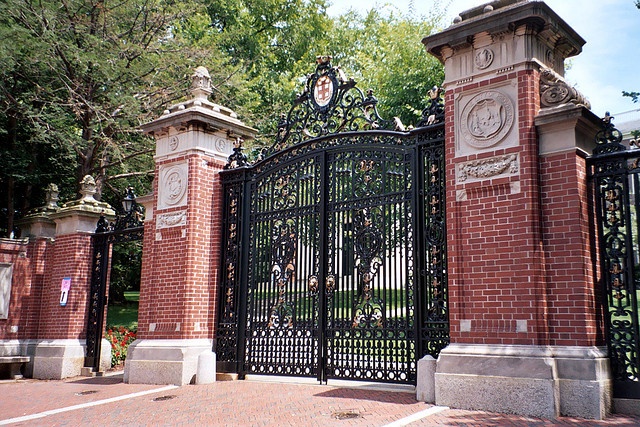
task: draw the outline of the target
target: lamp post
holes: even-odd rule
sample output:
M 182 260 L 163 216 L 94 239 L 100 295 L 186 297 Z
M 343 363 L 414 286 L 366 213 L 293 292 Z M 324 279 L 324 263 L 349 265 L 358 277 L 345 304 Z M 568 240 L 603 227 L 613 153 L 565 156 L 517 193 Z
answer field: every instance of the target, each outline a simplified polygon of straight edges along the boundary
M 125 197 L 122 200 L 122 206 L 124 210 L 125 214 L 132 212 L 136 203 L 135 200 L 136 196 L 134 192 L 132 187 L 128 187 L 126 191 Z

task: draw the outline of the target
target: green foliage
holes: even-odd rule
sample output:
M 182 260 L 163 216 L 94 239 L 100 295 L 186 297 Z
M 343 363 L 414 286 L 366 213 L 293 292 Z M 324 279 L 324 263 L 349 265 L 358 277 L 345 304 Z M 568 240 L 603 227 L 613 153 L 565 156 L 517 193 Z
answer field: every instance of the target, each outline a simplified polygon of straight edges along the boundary
M 109 299 L 110 303 L 122 303 L 126 301 L 125 292 L 130 291 L 140 291 L 140 280 L 142 253 L 142 241 L 132 241 L 134 242 L 120 243 L 112 245 L 112 253 L 109 289 Z
M 197 8 L 195 1 L 177 3 L 160 0 L 137 0 L 110 3 L 92 0 L 39 1 L 25 0 L 8 0 L 0 4 L 0 52 L 7 60 L 0 64 L 0 118 L 4 151 L 0 160 L 8 216 L 13 216 L 18 193 L 32 199 L 28 189 L 37 186 L 42 188 L 49 182 L 55 182 L 71 198 L 84 174 L 96 176 L 99 194 L 108 180 L 138 178 L 139 185 L 149 188 L 148 171 L 153 169 L 151 140 L 140 135 L 136 128 L 141 122 L 156 115 L 163 104 L 174 100 L 184 93 L 174 85 L 176 71 L 187 65 L 179 61 L 180 41 L 171 36 L 170 28 Z M 114 191 L 132 184 L 111 186 Z M 23 212 L 34 203 L 23 203 Z
M 138 308 L 139 306 L 137 301 L 132 301 L 127 299 L 127 301 L 123 303 L 111 303 L 108 305 L 107 316 L 107 322 L 108 328 L 116 328 L 122 326 L 133 330 L 137 329 L 138 321 Z
M 631 97 L 633 102 L 635 103 L 639 101 L 638 100 L 640 96 L 640 92 L 631 92 L 623 91 L 622 94 L 625 97 Z

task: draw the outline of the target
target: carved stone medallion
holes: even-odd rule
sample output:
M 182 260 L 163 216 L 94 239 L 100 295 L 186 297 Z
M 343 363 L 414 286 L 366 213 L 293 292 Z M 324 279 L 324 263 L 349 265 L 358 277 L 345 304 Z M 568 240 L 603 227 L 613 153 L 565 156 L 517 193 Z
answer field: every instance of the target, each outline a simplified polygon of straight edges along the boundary
M 176 136 L 172 136 L 169 140 L 169 147 L 171 151 L 175 151 L 179 145 L 179 138 Z
M 168 167 L 161 170 L 159 188 L 159 209 L 169 207 L 180 206 L 186 204 L 187 177 L 188 173 L 186 164 L 181 164 Z
M 465 142 L 471 146 L 480 149 L 490 147 L 499 143 L 507 134 L 511 130 L 514 120 L 514 107 L 512 102 L 506 95 L 494 90 L 490 90 L 481 93 L 475 96 L 464 106 L 460 117 L 461 123 L 460 128 L 461 134 Z
M 475 64 L 478 69 L 485 69 L 489 67 L 492 63 L 494 58 L 494 54 L 492 50 L 487 48 L 484 48 L 476 52 L 474 60 Z
M 227 142 L 222 138 L 217 138 L 215 141 L 215 146 L 216 150 L 222 153 L 225 153 L 226 151 Z

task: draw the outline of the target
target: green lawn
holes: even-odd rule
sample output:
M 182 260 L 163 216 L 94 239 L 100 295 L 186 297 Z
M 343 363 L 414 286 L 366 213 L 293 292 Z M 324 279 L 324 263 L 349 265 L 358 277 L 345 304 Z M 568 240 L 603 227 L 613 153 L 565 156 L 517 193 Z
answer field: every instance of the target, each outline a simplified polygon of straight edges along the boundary
M 107 311 L 107 316 L 106 323 L 107 327 L 116 327 L 123 326 L 130 330 L 136 330 L 138 323 L 138 310 L 139 292 L 125 292 L 126 303 L 109 304 Z

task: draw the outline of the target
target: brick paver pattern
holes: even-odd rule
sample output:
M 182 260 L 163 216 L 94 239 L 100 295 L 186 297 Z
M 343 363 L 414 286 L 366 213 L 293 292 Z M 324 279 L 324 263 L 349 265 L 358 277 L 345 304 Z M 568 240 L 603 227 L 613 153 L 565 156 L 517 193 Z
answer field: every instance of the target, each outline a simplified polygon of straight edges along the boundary
M 321 385 L 249 381 L 220 381 L 207 385 L 189 385 L 120 401 L 49 415 L 45 417 L 11 424 L 27 426 L 269 426 L 385 426 L 433 406 L 416 400 L 415 392 L 376 390 L 365 388 L 350 388 Z M 123 384 L 120 376 L 89 379 L 78 378 L 61 381 L 44 381 L 28 380 L 0 382 L 0 421 L 67 407 L 158 388 L 163 386 Z M 413 426 L 449 426 L 464 427 L 503 426 L 640 426 L 640 417 L 615 415 L 603 421 L 566 418 L 551 420 L 485 412 L 448 409 L 409 424 Z

